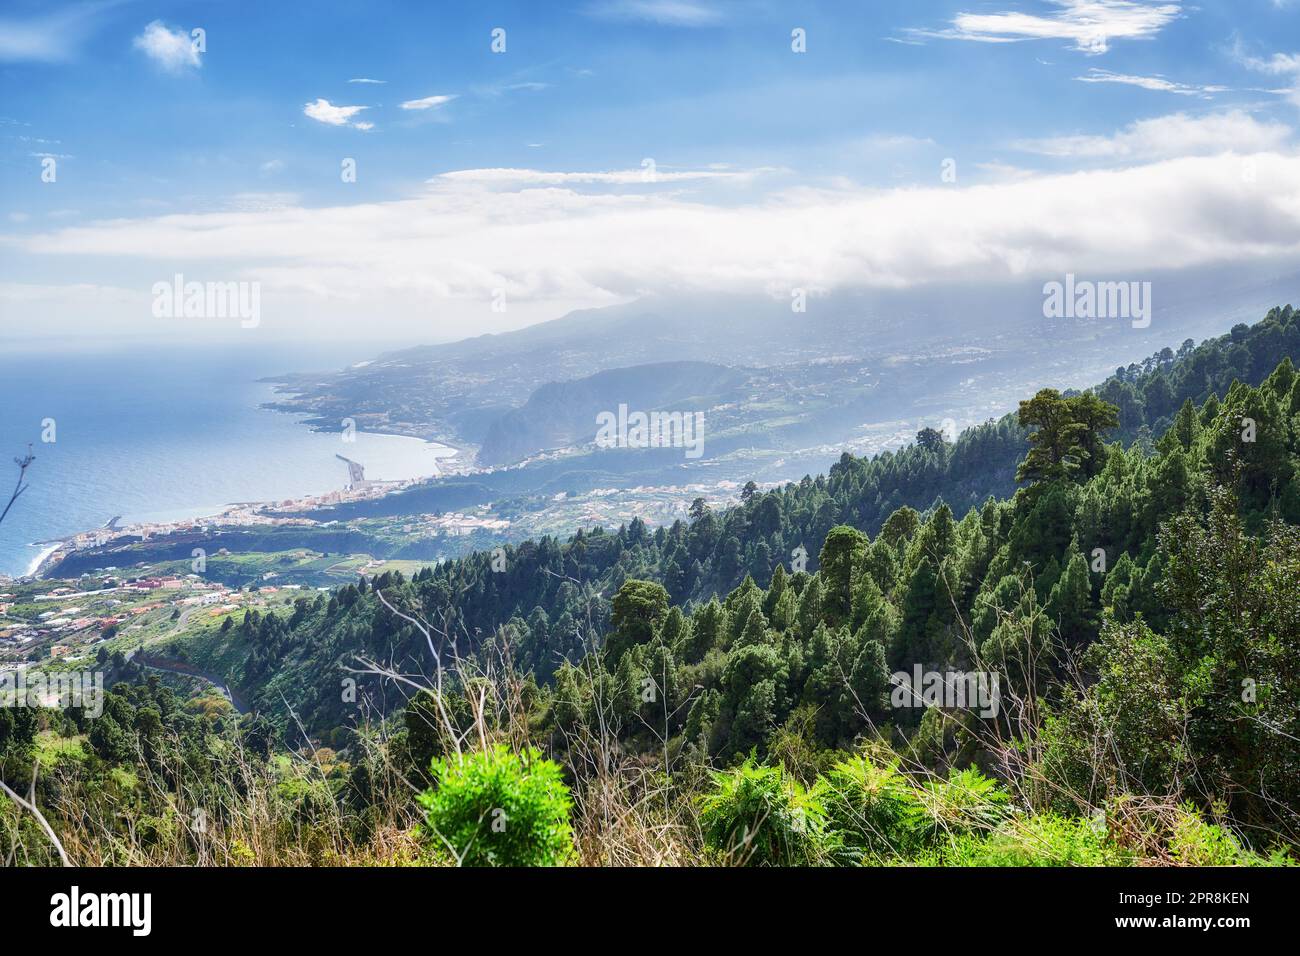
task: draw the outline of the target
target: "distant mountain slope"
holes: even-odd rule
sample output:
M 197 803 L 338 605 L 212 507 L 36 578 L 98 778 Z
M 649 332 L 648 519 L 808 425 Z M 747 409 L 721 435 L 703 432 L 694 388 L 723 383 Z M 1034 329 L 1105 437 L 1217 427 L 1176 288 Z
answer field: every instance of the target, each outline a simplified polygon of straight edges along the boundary
M 598 414 L 607 411 L 616 413 L 620 403 L 640 411 L 705 410 L 720 402 L 735 400 L 747 377 L 743 371 L 703 362 L 665 362 L 604 371 L 574 381 L 549 383 L 536 390 L 524 405 L 506 413 L 492 423 L 479 451 L 479 462 L 489 465 L 509 463 L 543 450 L 590 442 L 596 436 Z
M 754 369 L 782 367 L 803 372 L 819 363 L 852 361 L 875 372 L 926 357 L 980 353 L 990 360 L 983 368 L 972 368 L 971 397 L 997 398 L 995 371 L 1006 370 L 1043 381 L 1082 385 L 1098 380 L 1106 366 L 1190 335 L 1203 336 L 1224 329 L 1224 317 L 1239 315 L 1243 302 L 1286 300 L 1300 285 L 1300 277 L 1288 277 L 1267 297 L 1255 286 L 1218 294 L 1228 305 L 1213 307 L 1214 291 L 1185 289 L 1185 281 L 1162 299 L 1150 328 L 1136 330 L 1121 322 L 1043 322 L 1041 282 L 1003 289 L 967 284 L 818 296 L 810 290 L 801 312 L 787 292 L 779 295 L 657 298 L 602 309 L 581 311 L 519 330 L 388 352 L 343 370 L 279 376 L 275 408 L 306 415 L 312 426 L 337 431 L 346 417 L 360 429 L 424 437 L 463 447 L 480 445 L 498 417 L 521 406 L 546 383 L 581 379 L 606 370 L 673 361 L 697 361 Z M 931 399 L 905 382 L 899 394 Z M 857 422 L 883 419 L 875 409 Z M 962 380 L 953 377 L 946 388 L 954 391 Z
M 580 379 L 602 371 L 638 365 L 678 361 L 757 365 L 817 358 L 845 351 L 849 341 L 863 349 L 871 334 L 884 335 L 889 324 L 902 324 L 845 308 L 824 308 L 814 316 L 799 316 L 795 323 L 788 302 L 764 297 L 736 297 L 725 300 L 649 301 L 597 310 L 585 310 L 519 330 L 385 353 L 366 363 L 335 372 L 285 375 L 277 379 L 279 395 L 271 407 L 315 416 L 309 422 L 324 429 L 337 429 L 342 418 L 354 418 L 359 428 L 436 439 L 460 446 L 481 444 L 499 415 L 524 404 L 535 390 L 549 383 Z
M 480 553 L 438 565 L 417 587 L 424 613 L 439 619 L 448 614 L 469 635 L 488 635 L 509 622 L 516 630 L 518 663 L 535 668 L 544 680 L 562 657 L 576 658 L 583 650 L 576 623 L 593 613 L 596 630 L 603 632 L 613 591 L 631 577 L 662 582 L 673 603 L 698 602 L 732 591 L 748 574 L 763 585 L 800 545 L 808 551 L 808 572 L 816 572 L 820 545 L 834 526 L 846 523 L 876 536 L 889 514 L 906 505 L 924 511 L 942 499 L 958 518 L 991 496 L 1007 497 L 1015 490 L 1014 468 L 1026 449 L 1023 431 L 1010 415 L 965 431 L 953 444 L 933 439 L 867 460 L 845 454 L 828 474 L 748 496 L 741 505 L 652 531 L 638 520 L 614 532 L 579 532 L 565 541 L 549 537 L 505 548 L 505 570 L 494 570 L 491 554 Z M 388 614 L 364 591 L 348 585 L 328 605 L 304 606 L 298 628 L 273 624 L 225 635 L 205 634 L 194 643 L 194 661 L 224 675 L 260 709 L 283 715 L 282 697 L 313 730 L 334 727 L 344 717 L 335 686 L 319 679 L 362 653 L 415 667 L 424 651 L 422 639 Z M 1300 316 L 1289 306 L 1272 310 L 1264 320 L 1193 348 L 1158 355 L 1107 381 L 1097 390 L 1122 403 L 1121 436 L 1157 435 L 1170 419 L 1167 408 L 1226 394 L 1234 379 L 1257 387 L 1282 360 L 1300 358 Z M 1290 507 L 1300 502 L 1294 479 L 1287 493 Z M 398 582 L 386 574 L 377 583 L 385 588 Z M 587 597 L 599 597 L 592 611 Z

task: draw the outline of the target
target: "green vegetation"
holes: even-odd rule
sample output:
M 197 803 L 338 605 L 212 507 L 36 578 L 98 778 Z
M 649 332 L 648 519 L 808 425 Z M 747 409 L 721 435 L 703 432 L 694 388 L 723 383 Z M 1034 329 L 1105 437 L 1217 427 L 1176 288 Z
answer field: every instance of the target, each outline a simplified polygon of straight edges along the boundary
M 821 798 L 821 788 L 806 789 L 780 767 L 758 765 L 748 759 L 735 770 L 714 773 L 714 789 L 702 799 L 700 819 L 706 847 L 732 865 L 815 865 L 823 860 L 829 839 L 826 828 L 826 811 Z
M 697 502 L 690 521 L 652 531 L 641 524 L 506 547 L 504 571 L 485 553 L 418 571 L 380 574 L 179 640 L 199 667 L 226 675 L 259 715 L 222 732 L 245 734 L 258 723 L 269 755 L 288 749 L 331 773 L 300 777 L 289 805 L 367 847 L 344 852 L 479 864 L 623 863 L 1037 865 L 1286 863 L 1300 840 L 1300 673 L 1300 378 L 1285 353 L 1300 354 L 1300 322 L 1289 306 L 1218 341 L 1157 357 L 1080 396 L 1040 390 L 1014 418 L 968 431 L 951 445 L 932 432 L 904 451 L 866 461 L 844 456 L 827 475 L 763 493 L 751 485 L 738 506 L 716 514 Z M 179 709 L 121 688 L 111 721 L 88 728 L 88 744 L 114 773 L 161 773 L 159 731 Z M 960 673 L 986 680 L 965 685 L 975 699 L 930 698 L 898 675 Z M 415 833 L 414 804 L 392 780 L 419 782 L 425 839 L 374 846 L 377 833 Z M 181 720 L 175 735 L 195 749 L 227 725 L 216 715 L 206 733 Z M 1014 474 L 1025 484 L 999 500 L 981 492 Z M 320 737 L 348 759 L 321 758 Z M 423 691 L 398 715 L 412 684 Z M 802 545 L 808 566 L 791 567 Z
M 432 842 L 453 857 L 462 866 L 552 866 L 564 864 L 573 854 L 573 839 L 568 817 L 571 800 L 558 766 L 531 747 L 518 754 L 498 744 L 486 750 L 432 761 L 433 788 L 421 794 L 418 800 L 425 810 L 425 827 Z

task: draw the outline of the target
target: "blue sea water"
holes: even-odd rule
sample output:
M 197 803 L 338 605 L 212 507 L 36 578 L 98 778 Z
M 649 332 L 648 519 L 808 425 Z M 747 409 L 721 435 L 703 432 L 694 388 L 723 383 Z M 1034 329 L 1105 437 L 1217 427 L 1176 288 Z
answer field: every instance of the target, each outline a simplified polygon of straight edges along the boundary
M 86 351 L 9 349 L 0 348 L 0 507 L 8 500 L 18 471 L 11 461 L 31 444 L 35 460 L 28 472 L 28 486 L 0 525 L 0 574 L 25 574 L 46 549 L 34 543 L 98 527 L 117 514 L 125 523 L 136 520 L 173 520 L 213 513 L 232 502 L 280 499 L 340 489 L 347 479 L 346 465 L 334 457 L 340 453 L 365 465 L 367 478 L 391 480 L 433 474 L 435 460 L 450 450 L 418 439 L 360 433 L 352 443 L 343 443 L 339 434 L 315 433 L 294 416 L 258 408 L 272 397 L 272 386 L 256 379 L 281 372 L 332 369 L 370 356 L 356 347 L 307 352 L 300 348 L 209 347 L 125 348 Z M 42 442 L 43 420 L 54 419 L 55 442 Z

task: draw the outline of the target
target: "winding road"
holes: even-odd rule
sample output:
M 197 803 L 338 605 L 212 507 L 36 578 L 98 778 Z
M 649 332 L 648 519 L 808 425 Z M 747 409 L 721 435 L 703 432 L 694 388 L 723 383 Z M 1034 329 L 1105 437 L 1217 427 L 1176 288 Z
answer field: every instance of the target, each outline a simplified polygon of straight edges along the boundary
M 249 709 L 239 696 L 220 678 L 207 673 L 191 664 L 146 652 L 146 648 L 168 638 L 176 636 L 184 630 L 190 618 L 201 607 L 193 606 L 182 611 L 173 628 L 169 631 L 157 635 L 145 641 L 127 655 L 127 660 L 138 660 L 141 665 L 152 669 L 201 679 L 214 686 L 228 698 L 236 711 L 241 715 L 249 713 Z

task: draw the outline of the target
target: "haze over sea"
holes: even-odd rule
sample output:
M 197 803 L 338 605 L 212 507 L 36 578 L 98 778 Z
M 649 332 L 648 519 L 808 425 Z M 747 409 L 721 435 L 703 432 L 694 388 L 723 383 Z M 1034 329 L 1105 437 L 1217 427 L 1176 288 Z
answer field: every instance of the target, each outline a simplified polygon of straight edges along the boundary
M 18 471 L 11 461 L 31 444 L 36 460 L 28 471 L 29 486 L 0 526 L 0 574 L 25 574 L 46 549 L 32 544 L 99 527 L 117 514 L 123 521 L 174 520 L 214 513 L 232 502 L 280 499 L 340 489 L 348 478 L 345 464 L 334 457 L 340 453 L 365 465 L 367 478 L 391 480 L 433 474 L 435 460 L 449 449 L 416 439 L 359 433 L 354 443 L 342 443 L 340 435 L 312 432 L 298 417 L 258 408 L 272 397 L 272 386 L 256 379 L 283 372 L 332 369 L 369 356 L 364 346 L 354 344 L 325 351 L 286 346 L 156 346 L 78 350 L 0 348 L 0 510 L 11 492 Z M 42 443 L 42 420 L 56 421 L 56 442 Z

